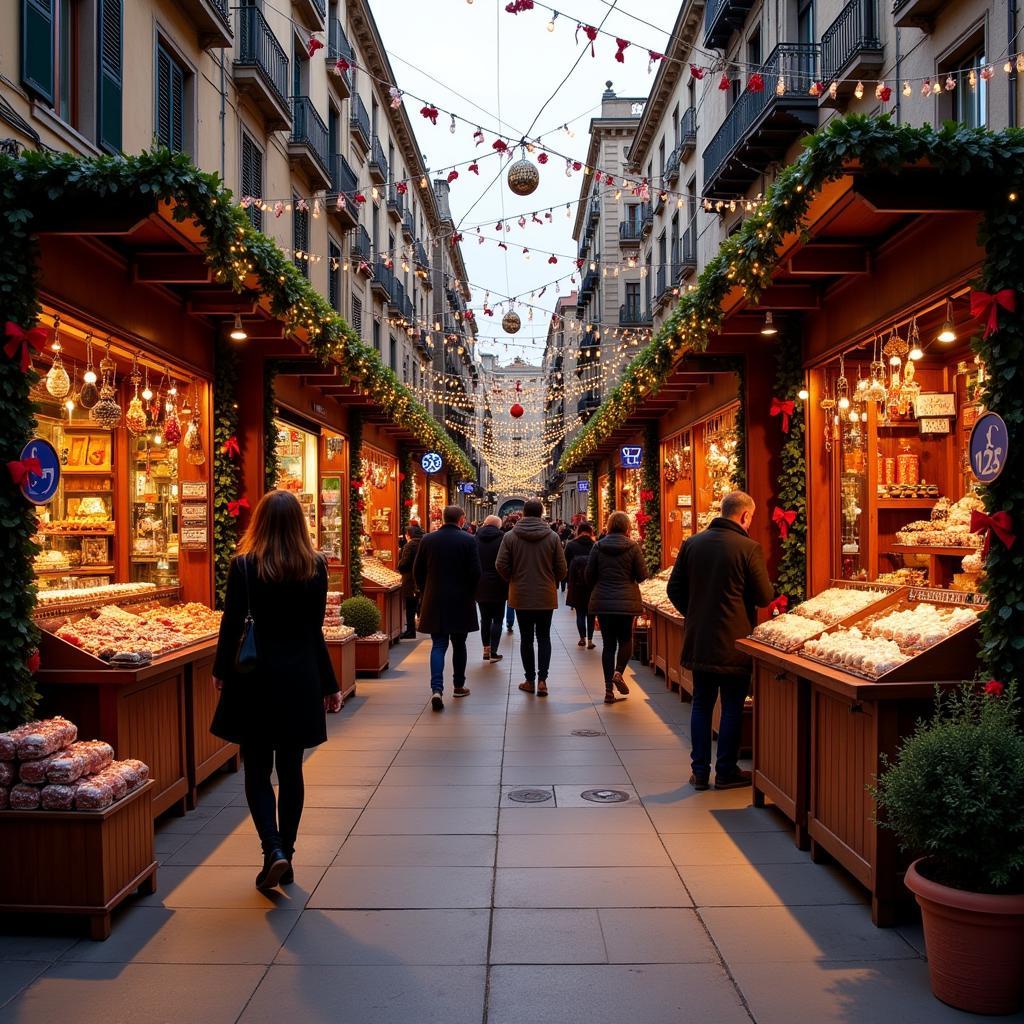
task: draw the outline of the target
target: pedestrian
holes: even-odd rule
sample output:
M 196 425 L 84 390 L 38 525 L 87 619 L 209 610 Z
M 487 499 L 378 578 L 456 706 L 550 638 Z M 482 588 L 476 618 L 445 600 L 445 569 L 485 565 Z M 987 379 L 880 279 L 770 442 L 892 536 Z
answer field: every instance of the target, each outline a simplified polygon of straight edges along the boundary
M 515 610 L 510 603 L 506 601 L 505 616 L 505 621 L 508 634 L 512 635 L 515 619 Z M 519 517 L 516 515 L 507 515 L 502 522 L 501 530 L 503 534 L 510 532 L 513 528 Z
M 586 579 L 586 567 L 591 550 L 594 546 L 593 527 L 588 521 L 582 521 L 577 528 L 577 536 L 566 544 L 565 550 L 568 583 L 567 606 L 574 608 L 579 636 L 578 646 L 594 649 L 593 637 L 596 617 L 588 611 L 591 588 Z
M 523 516 L 511 531 L 504 536 L 495 563 L 496 571 L 509 582 L 509 603 L 518 614 L 521 636 L 521 656 L 526 677 L 519 690 L 547 697 L 547 679 L 551 656 L 550 630 L 553 610 L 558 607 L 558 584 L 566 573 L 565 555 L 557 536 L 542 517 L 543 505 L 539 499 L 529 499 L 524 505 Z M 537 643 L 536 662 L 533 647 L 535 634 Z
M 325 559 L 314 551 L 301 505 L 293 493 L 276 489 L 265 494 L 257 506 L 229 569 L 225 602 L 212 674 L 220 696 L 210 729 L 216 737 L 241 745 L 246 800 L 263 849 L 263 866 L 256 878 L 257 888 L 268 889 L 295 881 L 292 865 L 304 800 L 303 751 L 327 740 L 325 711 L 340 711 L 341 697 L 322 631 L 329 579 Z M 238 664 L 244 631 L 255 638 L 255 664 Z M 278 789 L 277 800 L 271 778 L 276 767 Z
M 508 594 L 508 584 L 496 571 L 495 562 L 503 537 L 500 527 L 501 519 L 493 515 L 487 517 L 476 536 L 481 566 L 481 575 L 477 590 L 476 598 L 479 607 L 484 661 L 500 662 L 503 656 L 498 651 L 501 635 L 501 625 Z
M 414 567 L 414 576 L 421 595 L 419 631 L 430 634 L 432 643 L 430 658 L 431 705 L 435 712 L 443 711 L 443 678 L 446 654 L 450 643 L 452 648 L 454 697 L 467 697 L 471 691 L 465 686 L 467 659 L 466 641 L 468 633 L 479 630 L 474 597 L 480 576 L 480 562 L 475 538 L 463 531 L 464 512 L 459 506 L 451 505 L 443 510 L 441 528 L 422 538 Z
M 646 579 L 648 574 L 645 560 L 638 544 L 630 538 L 630 518 L 624 511 L 610 513 L 606 526 L 606 536 L 594 545 L 588 558 L 586 569 L 586 581 L 591 587 L 589 611 L 597 616 L 600 623 L 602 642 L 602 664 L 605 687 L 604 703 L 616 703 L 615 691 L 624 696 L 630 692 L 623 675 L 632 654 L 634 618 L 642 612 L 642 602 L 638 584 Z
M 744 703 L 748 692 L 752 667 L 751 659 L 737 650 L 734 641 L 749 634 L 756 624 L 756 608 L 768 606 L 774 596 L 760 545 L 747 535 L 756 507 L 750 495 L 737 490 L 724 497 L 720 514 L 706 529 L 688 539 L 679 552 L 666 591 L 673 606 L 685 617 L 681 664 L 693 673 L 693 697 L 691 713 L 692 773 L 690 781 L 696 790 L 709 789 L 712 735 L 712 716 L 716 700 L 722 696 L 715 775 L 715 789 L 728 789 L 751 785 L 751 774 L 737 767 Z
M 402 595 L 405 605 L 406 629 L 399 639 L 416 639 L 416 615 L 418 600 L 417 590 L 413 570 L 420 541 L 423 535 L 422 528 L 410 522 L 405 532 L 406 542 L 402 549 L 397 566 L 402 578 Z

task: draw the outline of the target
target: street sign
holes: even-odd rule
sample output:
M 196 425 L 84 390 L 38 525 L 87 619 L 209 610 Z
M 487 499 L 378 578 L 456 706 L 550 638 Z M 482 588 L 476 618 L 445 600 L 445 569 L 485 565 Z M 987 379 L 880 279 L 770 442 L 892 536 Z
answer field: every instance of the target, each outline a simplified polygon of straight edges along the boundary
M 578 492 L 583 493 L 589 492 L 590 485 L 588 480 L 577 480 L 577 488 Z
M 24 448 L 20 456 L 21 460 L 38 459 L 41 469 L 40 475 L 29 472 L 21 483 L 21 490 L 26 499 L 36 505 L 44 505 L 49 503 L 57 492 L 61 474 L 59 457 L 54 446 L 42 438 L 33 438 Z
M 440 471 L 443 467 L 443 460 L 440 454 L 435 451 L 428 451 L 422 456 L 421 465 L 425 473 L 432 474 Z
M 1000 416 L 994 413 L 986 412 L 976 422 L 972 430 L 969 447 L 971 471 L 977 481 L 986 484 L 995 481 L 1001 473 L 1007 461 L 1008 449 L 1008 432 L 1006 424 Z
M 640 467 L 642 463 L 643 450 L 641 446 L 623 446 L 621 449 L 621 464 L 622 468 L 635 469 Z

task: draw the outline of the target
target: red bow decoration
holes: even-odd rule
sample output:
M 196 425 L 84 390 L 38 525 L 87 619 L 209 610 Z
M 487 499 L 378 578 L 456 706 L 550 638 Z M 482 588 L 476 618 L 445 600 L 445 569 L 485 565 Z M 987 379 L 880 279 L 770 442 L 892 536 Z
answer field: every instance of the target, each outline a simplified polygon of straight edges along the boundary
M 783 432 L 788 434 L 790 429 L 790 417 L 794 414 L 795 408 L 795 404 L 793 400 L 783 400 L 773 396 L 771 401 L 770 410 L 770 416 L 782 415 L 781 423 Z
M 451 244 L 453 247 L 460 243 L 463 239 L 463 236 L 461 232 L 457 232 L 451 236 Z
M 970 296 L 970 308 L 972 317 L 984 319 L 986 322 L 982 338 L 987 338 L 998 329 L 998 310 L 1000 306 L 1008 312 L 1015 312 L 1016 304 L 1016 295 L 1012 289 L 1004 289 L 992 294 L 981 291 L 971 291 Z
M 407 193 L 408 189 L 408 184 L 403 181 L 396 183 L 396 192 L 403 195 Z
M 581 170 L 583 166 L 581 161 L 575 160 L 577 161 L 573 161 L 572 166 L 573 170 L 577 172 Z
M 232 459 L 240 457 L 240 448 L 238 440 L 236 436 L 232 435 L 225 442 L 221 449 L 223 454 Z
M 42 468 L 39 458 L 29 458 L 24 460 L 16 460 L 7 463 L 7 467 L 13 482 L 17 487 L 24 483 L 30 474 L 36 477 L 42 477 Z
M 993 679 L 985 683 L 983 689 L 984 695 L 997 697 L 1000 696 L 1004 693 L 1005 687 L 1003 683 Z
M 429 105 L 425 105 L 420 112 L 423 117 L 430 120 L 432 124 L 436 125 L 439 114 L 439 110 L 435 107 Z
M 752 93 L 760 93 L 764 91 L 765 85 L 764 80 L 761 74 L 755 72 L 755 73 L 751 75 L 748 81 L 748 90 Z
M 558 263 L 557 258 L 553 255 L 551 255 L 548 260 L 547 263 L 553 265 Z
M 796 511 L 790 510 L 786 510 L 776 507 L 773 512 L 772 520 L 778 528 L 780 533 L 780 537 L 784 542 L 788 537 L 789 529 L 795 522 L 797 515 Z
M 991 535 L 993 531 L 1007 549 L 1012 548 L 1016 540 L 1013 530 L 1013 520 L 1009 513 L 1004 511 L 999 511 L 990 515 L 972 509 L 970 524 L 970 533 L 977 533 L 986 532 L 982 551 L 983 557 L 988 555 L 990 545 Z
M 647 489 L 642 489 L 640 492 L 640 497 L 641 501 L 649 501 L 653 500 L 654 496 L 654 491 Z
M 338 74 L 342 75 L 349 70 L 352 66 L 349 61 L 342 57 L 339 57 L 333 66 L 333 71 Z
M 307 45 L 307 55 L 311 59 L 318 50 L 324 48 L 324 44 L 315 34 L 310 36 Z
M 26 661 L 26 666 L 29 672 L 33 675 L 38 672 L 41 666 L 41 657 L 39 649 L 35 648 L 29 655 Z
M 228 513 L 233 517 L 238 517 L 243 509 L 248 509 L 251 507 L 249 501 L 245 496 L 235 501 L 228 501 Z
M 577 269 L 581 269 L 585 262 L 585 259 L 581 258 L 577 258 L 575 262 Z
M 549 158 L 547 152 L 540 152 L 537 158 L 537 162 L 542 165 L 547 163 Z
M 48 336 L 45 327 L 34 327 L 26 331 L 14 322 L 8 321 L 5 328 L 5 335 L 7 339 L 4 350 L 9 360 L 19 358 L 21 370 L 24 374 L 30 370 L 33 350 L 40 351 L 44 346 Z
M 467 170 L 472 173 L 479 175 L 479 169 L 478 164 L 474 161 L 468 166 Z
M 454 182 L 459 176 L 458 172 L 456 170 L 452 170 L 447 176 L 447 182 L 450 183 Z
M 499 153 L 504 153 L 508 151 L 508 146 L 504 140 L 498 139 L 492 145 L 493 150 Z
M 648 50 L 649 59 L 648 66 L 648 72 L 650 74 L 653 64 L 662 61 L 664 58 L 664 54 L 652 50 Z
M 886 103 L 890 100 L 892 93 L 892 88 L 884 84 L 876 93 L 877 97 L 881 102 Z
M 578 37 L 580 30 L 583 30 L 590 44 L 592 58 L 596 56 L 594 44 L 598 34 L 598 29 L 593 26 L 585 25 L 578 23 L 576 29 L 575 38 L 578 45 Z
M 767 606 L 768 610 L 772 617 L 785 613 L 788 607 L 788 597 L 784 594 L 776 598 Z
M 718 89 L 721 91 L 726 91 L 730 89 L 730 81 L 727 74 L 723 73 L 723 74 L 719 82 Z
M 358 204 L 363 204 L 366 202 L 366 198 L 364 194 L 360 192 L 357 192 L 354 197 L 355 202 Z
M 692 78 L 699 81 L 704 79 L 706 73 L 705 69 L 691 63 L 689 66 L 690 72 Z
M 624 63 L 624 50 L 630 46 L 630 41 L 620 38 L 616 38 L 617 51 L 615 55 L 615 60 L 620 63 Z
M 534 9 L 534 0 L 512 0 L 505 7 L 506 13 L 516 14 Z

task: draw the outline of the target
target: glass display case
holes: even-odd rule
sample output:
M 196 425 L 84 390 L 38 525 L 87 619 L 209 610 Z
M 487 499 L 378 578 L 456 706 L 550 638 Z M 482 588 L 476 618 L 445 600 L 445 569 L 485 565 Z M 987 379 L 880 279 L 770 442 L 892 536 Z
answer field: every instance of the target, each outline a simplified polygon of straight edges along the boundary
M 274 421 L 277 428 L 277 455 L 278 465 L 277 488 L 293 492 L 302 506 L 304 514 L 314 545 L 318 545 L 318 511 L 317 507 L 318 475 L 318 439 L 316 435 L 281 421 Z
M 179 533 L 179 500 L 178 447 L 155 443 L 159 435 L 147 433 L 134 441 L 135 450 L 132 468 L 130 571 L 130 581 L 152 582 L 160 586 L 175 585 L 178 581 Z

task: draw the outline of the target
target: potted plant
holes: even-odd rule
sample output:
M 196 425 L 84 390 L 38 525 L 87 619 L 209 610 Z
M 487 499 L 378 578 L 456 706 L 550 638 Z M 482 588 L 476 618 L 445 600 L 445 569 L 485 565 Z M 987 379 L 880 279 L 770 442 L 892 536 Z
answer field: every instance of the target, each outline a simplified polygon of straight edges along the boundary
M 360 596 L 347 599 L 340 606 L 339 611 L 345 623 L 353 627 L 356 633 L 355 650 L 356 670 L 357 674 L 378 675 L 388 667 L 389 660 L 388 653 L 390 643 L 387 634 L 379 632 L 381 621 L 381 613 L 375 602 L 366 597 Z
M 894 832 L 902 849 L 918 858 L 909 866 L 905 881 L 921 908 L 932 991 L 942 1002 L 978 1014 L 1009 1014 L 1024 1004 L 1024 738 L 1016 689 L 993 680 L 981 686 L 971 683 L 952 693 L 938 694 L 935 714 L 930 721 L 922 721 L 901 745 L 895 761 L 885 763 L 873 791 L 881 824 Z

